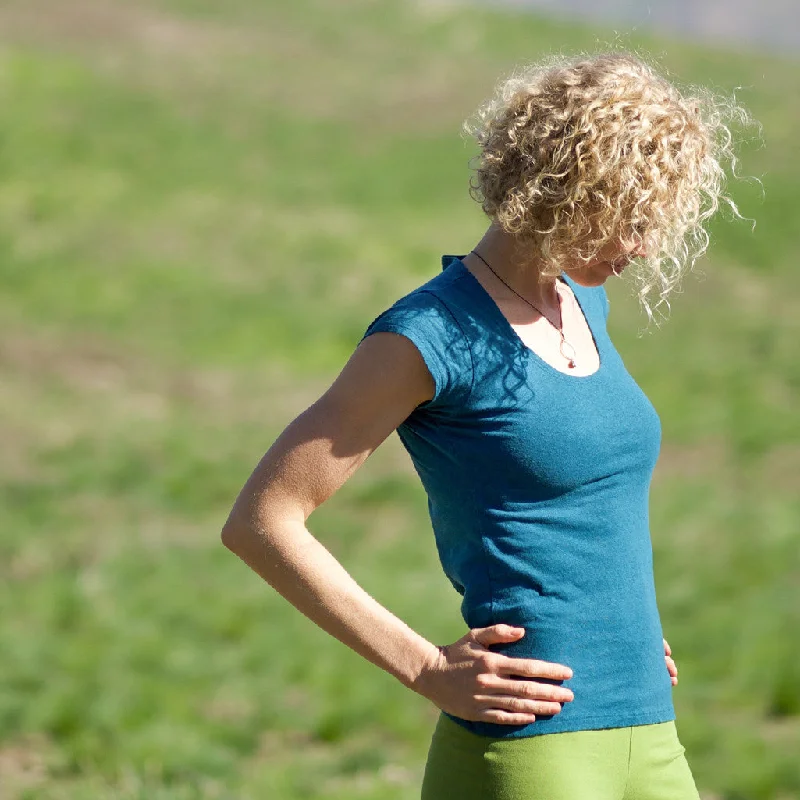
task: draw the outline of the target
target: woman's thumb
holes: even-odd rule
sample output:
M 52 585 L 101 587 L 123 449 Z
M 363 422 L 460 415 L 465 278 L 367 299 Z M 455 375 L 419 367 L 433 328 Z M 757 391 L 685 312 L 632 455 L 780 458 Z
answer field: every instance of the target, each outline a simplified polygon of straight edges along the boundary
M 488 646 L 492 644 L 516 640 L 525 634 L 525 628 L 512 626 L 505 624 L 498 624 L 484 628 L 473 629 L 472 633 L 475 641 L 484 646 Z

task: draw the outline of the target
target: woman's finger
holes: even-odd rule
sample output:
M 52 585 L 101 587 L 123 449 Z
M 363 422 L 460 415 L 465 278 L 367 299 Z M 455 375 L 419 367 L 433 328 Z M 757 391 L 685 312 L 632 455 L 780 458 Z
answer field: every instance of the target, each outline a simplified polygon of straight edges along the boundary
M 481 705 L 488 709 L 499 709 L 509 712 L 539 715 L 554 715 L 561 712 L 561 705 L 556 703 L 540 701 L 505 695 L 476 695 L 475 700 Z
M 533 723 L 536 719 L 535 715 L 526 713 L 511 713 L 497 709 L 487 709 L 483 714 L 483 720 L 497 724 L 524 725 Z
M 561 680 L 566 680 L 573 677 L 573 671 L 566 665 L 534 659 L 511 658 L 503 656 L 499 662 L 495 671 L 499 674 L 505 674 L 518 675 L 524 677 L 537 677 Z
M 667 656 L 665 659 L 669 672 L 673 677 L 677 677 L 678 672 L 677 667 L 673 659 Z
M 671 649 L 666 639 L 663 639 L 665 653 L 667 656 L 671 656 Z
M 505 679 L 496 674 L 489 676 L 484 676 L 481 683 L 483 690 L 486 694 L 494 694 L 512 696 L 531 699 L 546 700 L 557 702 L 571 702 L 574 698 L 574 693 L 568 688 L 552 684 L 547 684 L 529 680 L 513 680 Z

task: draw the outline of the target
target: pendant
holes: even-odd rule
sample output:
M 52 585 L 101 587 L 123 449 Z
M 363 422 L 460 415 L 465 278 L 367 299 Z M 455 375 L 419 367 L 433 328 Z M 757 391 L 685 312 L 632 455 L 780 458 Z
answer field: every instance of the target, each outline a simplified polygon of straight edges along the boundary
M 576 352 L 573 346 L 569 343 L 562 337 L 560 348 L 561 355 L 568 361 L 568 367 L 572 369 L 576 367 L 575 356 Z M 564 348 L 565 344 L 572 352 L 571 355 L 564 352 Z

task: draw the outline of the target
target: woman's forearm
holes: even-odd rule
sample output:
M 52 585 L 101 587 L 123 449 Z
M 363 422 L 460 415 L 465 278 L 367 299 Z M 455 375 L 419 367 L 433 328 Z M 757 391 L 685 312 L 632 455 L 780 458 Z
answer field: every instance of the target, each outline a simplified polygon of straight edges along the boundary
M 236 525 L 229 520 L 222 534 L 223 543 L 295 607 L 320 627 L 356 652 L 394 676 L 406 686 L 416 690 L 420 673 L 441 654 L 436 646 L 417 633 L 368 594 L 321 543 L 313 536 L 299 519 L 283 520 L 270 523 L 269 531 L 255 532 L 250 526 Z

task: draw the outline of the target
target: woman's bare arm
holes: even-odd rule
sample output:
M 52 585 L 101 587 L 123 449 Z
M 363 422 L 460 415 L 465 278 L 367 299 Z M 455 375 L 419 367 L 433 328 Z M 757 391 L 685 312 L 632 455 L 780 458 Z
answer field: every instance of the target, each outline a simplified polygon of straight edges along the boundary
M 331 496 L 420 403 L 433 397 L 434 382 L 415 346 L 406 338 L 393 333 L 378 332 L 364 339 L 327 392 L 290 424 L 263 457 L 237 499 L 222 532 L 222 542 L 308 618 L 361 655 L 412 687 L 425 664 L 439 657 L 439 649 L 410 628 L 366 593 L 322 544 L 305 527 L 309 515 Z
M 293 605 L 324 630 L 449 713 L 467 719 L 520 725 L 535 721 L 535 714 L 559 714 L 562 703 L 573 700 L 570 689 L 520 678 L 571 678 L 569 667 L 539 660 L 512 658 L 490 651 L 490 645 L 520 639 L 525 630 L 501 624 L 473 629 L 452 645 L 436 647 L 373 599 L 308 530 L 305 523 L 312 512 L 331 496 L 418 404 L 433 397 L 435 384 L 417 349 L 405 336 L 379 331 L 363 340 L 329 390 L 285 429 L 260 462 L 239 495 L 221 534 L 224 543 Z

